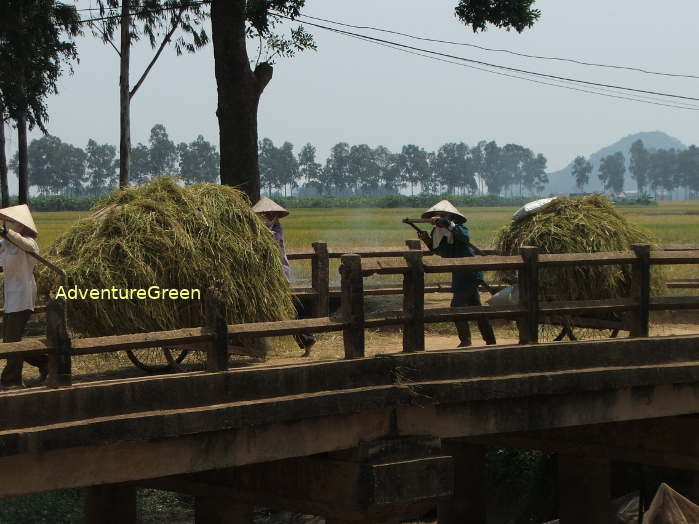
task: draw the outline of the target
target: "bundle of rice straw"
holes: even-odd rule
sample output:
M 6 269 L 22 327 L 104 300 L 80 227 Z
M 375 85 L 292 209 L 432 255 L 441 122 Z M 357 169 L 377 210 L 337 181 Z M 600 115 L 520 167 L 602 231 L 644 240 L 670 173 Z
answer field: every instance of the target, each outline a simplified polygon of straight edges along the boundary
M 611 201 L 605 197 L 597 194 L 578 198 L 557 198 L 540 209 L 537 213 L 510 224 L 499 231 L 496 241 L 496 251 L 502 255 L 518 255 L 520 246 L 537 246 L 540 254 L 573 253 L 587 253 L 629 250 L 633 243 L 644 243 L 655 245 L 656 241 L 651 234 L 630 223 L 614 209 Z M 627 265 L 582 266 L 541 269 L 539 273 L 540 299 L 545 300 L 588 300 L 609 298 L 628 297 L 631 290 L 631 267 Z M 654 290 L 663 286 L 662 274 L 654 269 L 652 283 Z M 512 274 L 501 274 L 499 278 L 512 279 Z
M 278 246 L 267 228 L 254 213 L 246 196 L 234 188 L 209 183 L 182 188 L 171 178 L 162 177 L 147 185 L 120 191 L 99 202 L 90 217 L 81 220 L 55 242 L 49 250 L 47 258 L 67 272 L 69 288 L 75 285 L 81 289 L 147 289 L 151 286 L 172 289 L 200 289 L 202 300 L 162 299 L 106 300 L 69 300 L 69 326 L 82 335 L 95 336 L 174 329 L 204 324 L 203 307 L 205 290 L 216 280 L 221 281 L 228 323 L 272 321 L 292 318 L 294 310 L 290 288 L 282 272 Z M 54 274 L 42 269 L 38 284 L 42 291 L 57 290 L 60 283 Z

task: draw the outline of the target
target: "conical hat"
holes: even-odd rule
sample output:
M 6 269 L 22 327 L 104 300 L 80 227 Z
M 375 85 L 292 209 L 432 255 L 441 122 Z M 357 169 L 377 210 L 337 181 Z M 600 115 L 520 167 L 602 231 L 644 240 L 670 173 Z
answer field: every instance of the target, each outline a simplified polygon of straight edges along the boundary
M 281 218 L 287 216 L 290 212 L 269 198 L 267 197 L 262 197 L 251 209 L 256 213 L 272 213 L 276 214 Z
M 26 204 L 23 204 L 0 209 L 0 218 L 5 218 L 10 219 L 23 225 L 27 233 L 35 237 L 38 235 L 37 229 L 30 212 L 29 208 Z
M 430 208 L 420 216 L 424 219 L 429 218 L 434 216 L 439 213 L 447 213 L 452 215 L 455 217 L 455 221 L 462 223 L 468 219 L 462 214 L 447 200 L 442 200 Z

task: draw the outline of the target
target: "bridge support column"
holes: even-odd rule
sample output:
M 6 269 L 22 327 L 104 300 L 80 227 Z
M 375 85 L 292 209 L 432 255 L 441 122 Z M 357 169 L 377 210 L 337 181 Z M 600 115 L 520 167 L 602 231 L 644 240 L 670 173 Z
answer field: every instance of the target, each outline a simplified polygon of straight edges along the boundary
M 84 520 L 85 524 L 137 524 L 136 499 L 136 488 L 130 485 L 120 484 L 108 484 L 106 485 L 92 486 L 87 489 L 85 500 L 85 511 Z
M 195 499 L 195 524 L 253 524 L 253 506 L 239 503 L 227 497 L 205 496 L 197 496 Z
M 598 523 L 602 524 L 611 522 L 612 513 L 611 508 L 611 478 L 610 461 L 564 454 L 558 454 L 559 514 L 561 524 L 581 524 Z
M 486 524 L 486 507 L 483 492 L 483 488 L 485 480 L 485 446 L 455 441 L 443 441 L 442 446 L 443 454 L 452 456 L 454 473 L 453 482 L 453 496 L 439 504 L 439 524 Z

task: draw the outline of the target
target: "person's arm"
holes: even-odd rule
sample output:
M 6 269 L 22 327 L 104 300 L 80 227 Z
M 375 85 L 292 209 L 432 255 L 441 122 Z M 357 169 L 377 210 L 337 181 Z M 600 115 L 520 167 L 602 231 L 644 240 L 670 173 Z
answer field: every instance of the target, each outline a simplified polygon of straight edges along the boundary
M 37 252 L 36 243 L 30 239 L 24 237 L 18 233 L 10 229 L 5 229 L 4 236 L 8 239 L 6 240 L 10 242 L 26 252 L 35 253 Z
M 454 225 L 450 230 L 453 232 L 455 241 L 461 243 L 470 244 L 470 238 L 468 230 L 465 226 L 459 225 Z

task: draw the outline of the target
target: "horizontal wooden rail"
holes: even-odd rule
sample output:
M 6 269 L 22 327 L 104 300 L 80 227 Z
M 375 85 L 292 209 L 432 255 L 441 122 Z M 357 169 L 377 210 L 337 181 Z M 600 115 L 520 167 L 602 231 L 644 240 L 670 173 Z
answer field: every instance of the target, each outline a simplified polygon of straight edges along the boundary
M 699 279 L 677 279 L 675 280 L 671 280 L 667 281 L 666 286 L 669 288 L 683 288 L 688 289 L 699 288 Z
M 660 310 L 672 310 L 695 309 L 699 309 L 699 297 L 695 296 L 689 296 L 687 297 L 655 297 L 650 299 L 649 309 L 657 311 Z
M 364 258 L 382 258 L 401 257 L 406 248 L 398 247 L 389 247 L 381 248 L 371 247 L 361 248 L 350 249 L 329 249 L 328 254 L 329 258 L 341 258 L 342 255 L 351 253 L 358 254 Z M 289 260 L 308 260 L 312 259 L 314 255 L 314 251 L 303 248 L 295 248 L 287 250 L 287 256 Z M 695 245 L 677 244 L 665 244 L 658 247 L 665 251 L 699 251 L 699 244 Z M 487 255 L 497 255 L 496 251 L 493 247 L 480 248 Z M 431 256 L 433 253 L 428 250 L 422 250 L 423 256 Z
M 584 253 L 548 254 L 540 254 L 538 260 L 539 266 L 549 266 L 560 267 L 582 265 L 590 266 L 634 263 L 638 259 L 632 251 L 626 251 L 624 252 L 606 252 Z
M 206 327 L 194 327 L 174 330 L 155 332 L 118 335 L 101 337 L 74 339 L 72 346 L 74 355 L 81 355 L 128 350 L 142 349 L 154 347 L 179 345 L 202 342 L 210 342 L 214 337 Z
M 334 320 L 330 318 L 312 318 L 306 319 L 283 321 L 240 324 L 228 325 L 228 335 L 279 336 L 297 334 L 303 332 L 326 332 L 339 331 L 344 330 L 345 324 L 342 320 Z
M 425 273 L 440 273 L 458 271 L 500 270 L 515 270 L 523 268 L 523 262 L 521 256 L 489 256 L 428 260 L 424 260 Z
M 694 264 L 699 263 L 699 251 L 693 251 L 689 250 L 687 251 L 669 251 L 665 252 L 661 251 L 651 251 L 650 256 L 650 264 Z

